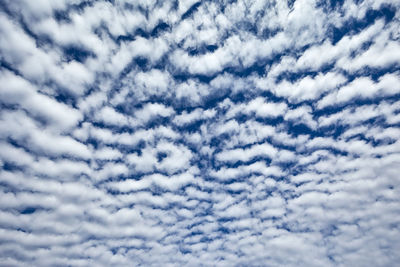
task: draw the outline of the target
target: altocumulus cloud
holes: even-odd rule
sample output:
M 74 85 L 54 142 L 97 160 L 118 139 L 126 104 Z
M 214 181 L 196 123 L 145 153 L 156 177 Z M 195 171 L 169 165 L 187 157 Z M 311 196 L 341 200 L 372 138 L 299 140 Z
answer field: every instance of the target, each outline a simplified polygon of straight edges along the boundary
M 0 0 L 0 266 L 396 266 L 400 261 L 400 3 L 396 0 L 195 1 Z

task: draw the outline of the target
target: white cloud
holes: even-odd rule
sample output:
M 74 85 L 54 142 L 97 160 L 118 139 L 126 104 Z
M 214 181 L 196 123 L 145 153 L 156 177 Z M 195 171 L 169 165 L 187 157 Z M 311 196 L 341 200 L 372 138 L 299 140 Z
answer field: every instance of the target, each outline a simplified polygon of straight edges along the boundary
M 366 77 L 361 77 L 354 80 L 350 83 L 342 87 L 338 90 L 326 96 L 318 102 L 318 108 L 324 108 L 324 107 L 340 103 L 346 102 L 354 98 L 368 99 L 368 98 L 389 96 L 398 94 L 400 92 L 399 79 L 397 74 L 392 74 L 390 73 L 380 77 L 377 83 L 373 82 L 370 78 Z
M 176 112 L 170 107 L 166 107 L 165 105 L 157 103 L 149 103 L 145 105 L 144 105 L 142 109 L 136 110 L 134 116 L 135 114 L 136 119 L 140 121 L 141 123 L 145 123 L 150 121 L 156 117 L 168 117 L 174 114 Z
M 217 154 L 216 157 L 218 160 L 223 161 L 233 162 L 240 161 L 246 162 L 257 156 L 267 156 L 270 158 L 274 157 L 277 152 L 277 151 L 274 147 L 267 143 L 262 143 L 264 144 L 257 144 L 245 149 L 240 148 L 229 150 L 224 151 Z
M 308 76 L 294 83 L 289 82 L 285 80 L 276 85 L 271 90 L 278 95 L 286 97 L 290 101 L 296 103 L 307 100 L 312 100 L 317 99 L 324 93 L 335 89 L 346 82 L 346 78 L 340 74 L 330 72 L 326 74 L 318 74 L 314 79 Z M 268 83 L 267 85 L 263 84 L 263 80 L 259 80 L 258 85 L 262 88 L 268 88 Z
M 262 98 L 257 98 L 253 100 L 246 104 L 244 109 L 246 113 L 250 113 L 254 112 L 257 116 L 262 117 L 276 117 L 280 116 L 284 114 L 288 106 L 284 103 L 265 103 Z
M 203 110 L 199 108 L 196 109 L 189 113 L 185 111 L 181 114 L 177 116 L 175 116 L 174 120 L 173 120 L 175 124 L 181 126 L 195 122 L 199 120 L 205 119 L 209 119 L 215 116 L 216 112 L 217 111 L 213 109 L 211 110 Z
M 105 124 L 123 126 L 128 124 L 129 122 L 128 118 L 125 115 L 118 112 L 114 109 L 112 107 L 106 106 L 105 106 L 97 113 L 95 115 L 98 120 L 105 123 Z
M 0 134 L 2 138 L 12 138 L 18 142 L 28 146 L 32 150 L 41 153 L 52 155 L 63 155 L 63 154 L 86 159 L 92 155 L 86 145 L 81 143 L 70 137 L 57 134 L 50 131 L 43 131 L 28 117 L 22 112 L 8 112 L 1 115 L 0 120 L 0 124 L 3 130 Z M 24 143 L 26 139 L 28 142 Z
M 105 160 L 115 160 L 121 158 L 123 155 L 119 150 L 110 148 L 111 147 L 104 147 L 104 148 L 96 150 L 94 156 L 96 159 Z
M 304 106 L 297 107 L 299 108 L 289 110 L 285 115 L 285 120 L 293 121 L 294 124 L 301 123 L 303 123 L 312 129 L 316 129 L 317 125 L 317 123 L 313 118 L 312 112 L 312 108 L 308 106 L 304 105 Z

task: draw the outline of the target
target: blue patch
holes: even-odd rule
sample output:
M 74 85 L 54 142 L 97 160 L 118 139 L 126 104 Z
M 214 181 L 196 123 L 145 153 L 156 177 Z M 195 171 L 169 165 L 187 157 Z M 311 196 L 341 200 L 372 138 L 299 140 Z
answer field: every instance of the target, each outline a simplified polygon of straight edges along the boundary
M 65 47 L 63 51 L 64 53 L 64 57 L 67 62 L 74 60 L 75 61 L 82 63 L 89 57 L 95 57 L 95 55 L 90 51 L 84 48 L 80 47 L 72 46 L 67 46 L 69 47 Z
M 64 10 L 55 10 L 54 13 L 54 17 L 57 22 L 62 23 L 70 23 L 71 21 L 70 16 L 69 18 L 69 13 Z
M 159 36 L 169 30 L 170 30 L 170 26 L 167 23 L 163 22 L 159 22 L 156 26 L 152 31 L 150 34 L 150 36 L 154 38 Z
M 189 49 L 188 54 L 192 56 L 196 56 L 205 54 L 214 52 L 214 51 L 218 49 L 218 46 L 216 45 L 202 45 L 202 46 L 191 49 Z
M 37 209 L 34 207 L 27 207 L 23 209 L 20 213 L 25 215 L 34 213 Z
M 200 2 L 198 2 L 194 4 L 181 16 L 181 20 L 184 20 L 190 17 L 196 12 L 197 12 L 197 11 L 201 4 L 201 0 Z

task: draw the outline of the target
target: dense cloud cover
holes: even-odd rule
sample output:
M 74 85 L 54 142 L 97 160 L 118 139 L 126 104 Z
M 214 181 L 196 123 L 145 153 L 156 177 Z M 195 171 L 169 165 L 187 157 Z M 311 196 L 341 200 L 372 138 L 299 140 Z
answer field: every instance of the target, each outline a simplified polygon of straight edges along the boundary
M 160 1 L 0 0 L 0 105 L 0 266 L 396 266 L 400 261 L 400 1 L 391 0 L 203 1 Z

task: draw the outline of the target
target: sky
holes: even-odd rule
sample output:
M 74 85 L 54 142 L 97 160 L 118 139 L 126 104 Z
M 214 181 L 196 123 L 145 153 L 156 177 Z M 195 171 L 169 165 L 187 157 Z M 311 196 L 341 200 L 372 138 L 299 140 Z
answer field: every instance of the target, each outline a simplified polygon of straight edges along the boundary
M 103 0 L 0 0 L 0 266 L 380 266 L 400 266 L 400 2 L 396 0 L 266 0 L 209 1 Z

